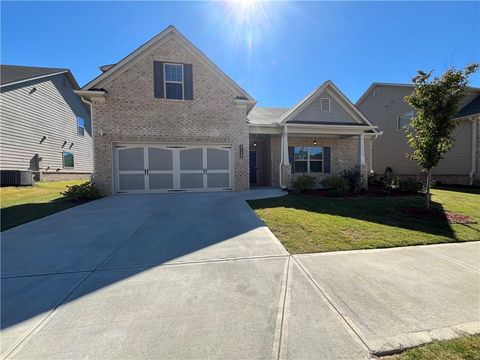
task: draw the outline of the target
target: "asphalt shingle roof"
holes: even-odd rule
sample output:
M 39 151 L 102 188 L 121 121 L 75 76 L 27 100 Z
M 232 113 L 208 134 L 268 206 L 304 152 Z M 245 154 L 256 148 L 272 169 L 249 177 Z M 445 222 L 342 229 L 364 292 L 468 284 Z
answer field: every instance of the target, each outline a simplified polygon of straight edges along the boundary
M 480 114 L 480 95 L 479 95 L 462 109 L 461 109 L 457 117 L 463 117 L 478 114 Z
M 55 68 L 35 67 L 27 66 L 5 65 L 0 65 L 0 73 L 1 85 L 9 84 L 34 78 L 41 76 L 63 72 L 67 72 L 70 70 L 63 68 Z
M 277 122 L 283 114 L 290 109 L 284 108 L 272 108 L 254 107 L 250 112 L 247 117 L 249 123 L 254 124 L 273 124 Z

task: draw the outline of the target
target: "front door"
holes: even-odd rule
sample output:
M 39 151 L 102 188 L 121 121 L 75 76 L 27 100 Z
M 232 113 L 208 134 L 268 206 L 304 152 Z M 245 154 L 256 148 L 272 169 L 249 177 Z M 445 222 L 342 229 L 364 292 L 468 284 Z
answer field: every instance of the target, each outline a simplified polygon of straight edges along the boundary
M 250 179 L 250 184 L 255 185 L 257 184 L 257 156 L 256 151 L 250 151 L 249 155 L 249 159 Z

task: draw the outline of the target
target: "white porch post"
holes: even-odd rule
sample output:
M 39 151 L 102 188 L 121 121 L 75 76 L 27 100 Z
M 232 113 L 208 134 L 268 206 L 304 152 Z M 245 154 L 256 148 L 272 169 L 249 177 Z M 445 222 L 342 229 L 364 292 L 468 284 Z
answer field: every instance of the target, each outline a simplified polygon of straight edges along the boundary
M 284 126 L 283 131 L 283 140 L 282 144 L 283 158 L 283 165 L 288 166 L 290 166 L 289 160 L 288 143 L 288 131 L 287 126 Z
M 363 133 L 359 135 L 359 165 L 362 166 L 366 164 L 365 155 L 365 144 L 364 135 Z

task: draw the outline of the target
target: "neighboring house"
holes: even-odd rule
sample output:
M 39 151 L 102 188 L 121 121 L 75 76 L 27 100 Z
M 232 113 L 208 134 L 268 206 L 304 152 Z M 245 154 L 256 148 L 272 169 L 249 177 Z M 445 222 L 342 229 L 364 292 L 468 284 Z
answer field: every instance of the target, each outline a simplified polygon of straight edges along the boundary
M 305 173 L 313 174 L 318 178 L 357 166 L 361 168 L 366 179 L 372 137 L 378 133 L 365 117 L 329 80 L 291 109 L 268 109 L 254 108 L 255 100 L 224 73 L 172 26 L 162 32 L 117 63 L 101 67 L 103 73 L 76 92 L 92 105 L 95 182 L 104 194 L 189 191 L 247 191 L 251 185 L 290 186 L 292 177 Z
M 412 92 L 413 86 L 404 84 L 373 83 L 360 98 L 355 105 L 382 131 L 383 135 L 374 142 L 372 158 L 373 171 L 378 174 L 383 174 L 387 166 L 391 167 L 396 175 L 403 176 L 419 176 L 421 171 L 414 161 L 407 158 L 406 154 L 412 151 L 407 142 L 405 131 L 413 115 L 413 109 L 405 102 L 404 97 Z M 480 137 L 480 89 L 470 88 L 461 106 L 457 116 L 458 124 L 454 134 L 455 140 L 454 146 L 432 171 L 434 180 L 454 184 L 472 184 L 480 181 L 480 151 L 479 147 Z
M 1 65 L 0 70 L 1 83 L 0 90 L 0 170 L 32 170 L 37 179 L 48 181 L 89 178 L 93 170 L 91 126 L 89 109 L 79 96 L 74 93 L 79 87 L 69 69 L 5 65 Z

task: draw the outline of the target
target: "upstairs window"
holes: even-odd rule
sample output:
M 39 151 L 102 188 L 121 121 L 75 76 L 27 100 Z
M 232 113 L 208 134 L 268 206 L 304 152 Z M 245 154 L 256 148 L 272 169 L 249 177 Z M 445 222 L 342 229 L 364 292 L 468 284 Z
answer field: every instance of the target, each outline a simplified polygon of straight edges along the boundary
M 62 156 L 63 168 L 74 168 L 74 154 L 70 152 L 68 152 L 64 151 L 66 152 L 62 152 Z
M 321 112 L 330 112 L 330 99 L 328 98 L 321 98 Z
M 409 111 L 409 112 L 404 113 L 397 116 L 397 129 L 400 130 L 406 128 L 410 123 L 414 115 L 414 113 L 413 111 Z
M 376 88 L 373 93 L 373 96 L 376 97 L 380 96 L 380 88 Z
M 292 169 L 294 173 L 323 173 L 324 154 L 324 147 L 294 147 L 293 150 L 293 169 Z
M 83 137 L 85 132 L 85 119 L 81 118 L 82 117 L 77 117 L 77 133 L 78 135 Z
M 165 99 L 171 99 L 184 100 L 184 85 L 183 68 L 183 64 L 170 64 L 166 63 L 164 66 L 165 90 Z

